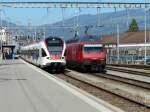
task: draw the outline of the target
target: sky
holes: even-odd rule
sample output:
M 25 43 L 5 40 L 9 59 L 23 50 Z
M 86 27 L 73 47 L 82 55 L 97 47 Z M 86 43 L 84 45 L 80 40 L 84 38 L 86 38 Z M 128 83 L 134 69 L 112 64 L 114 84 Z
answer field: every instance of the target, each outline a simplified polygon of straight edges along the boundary
M 3 7 L 2 10 L 2 19 L 4 19 L 17 24 L 26 25 L 30 24 L 31 25 L 35 26 L 39 25 L 48 24 L 54 23 L 62 20 L 62 9 L 56 9 L 52 8 L 52 9 L 32 8 L 9 8 Z M 26 2 L 24 1 L 31 2 L 56 2 L 65 1 L 74 2 L 78 1 L 87 2 L 92 2 L 96 1 L 101 2 L 122 2 L 122 0 L 0 0 L 0 1 L 7 2 Z M 64 19 L 67 19 L 72 17 L 76 15 L 77 15 L 78 9 L 65 9 Z M 81 9 L 80 15 L 81 14 L 95 14 L 97 13 L 97 9 Z M 150 2 L 150 0 L 124 0 L 124 2 Z M 101 11 L 104 13 L 114 11 L 114 9 L 102 9 Z

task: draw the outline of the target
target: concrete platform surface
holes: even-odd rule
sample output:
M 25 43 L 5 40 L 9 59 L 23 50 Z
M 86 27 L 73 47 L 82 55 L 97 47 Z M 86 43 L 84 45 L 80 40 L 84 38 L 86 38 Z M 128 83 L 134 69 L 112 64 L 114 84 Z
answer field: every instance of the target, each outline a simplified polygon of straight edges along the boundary
M 76 90 L 70 89 L 72 88 L 68 86 L 64 84 L 63 84 L 52 77 L 47 75 L 43 76 L 42 70 L 39 72 L 31 67 L 20 60 L 16 60 L 14 61 L 10 61 L 4 62 L 0 64 L 0 112 L 114 112 L 117 110 L 112 110 L 103 105 L 96 101 L 86 96 L 85 96 Z

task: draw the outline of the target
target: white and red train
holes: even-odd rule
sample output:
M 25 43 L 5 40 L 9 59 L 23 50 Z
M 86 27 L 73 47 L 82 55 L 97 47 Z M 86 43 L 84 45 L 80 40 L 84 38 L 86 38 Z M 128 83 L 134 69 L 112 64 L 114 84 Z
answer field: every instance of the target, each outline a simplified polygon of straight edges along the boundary
M 64 57 L 66 46 L 66 45 L 63 39 L 56 37 L 51 37 L 53 36 L 49 37 L 40 42 L 25 46 L 20 49 L 21 54 L 20 54 L 22 58 L 29 62 L 38 66 L 42 68 L 48 67 L 49 69 L 54 70 L 52 69 L 56 70 L 60 70 L 63 71 L 65 68 L 66 64 L 65 55 Z

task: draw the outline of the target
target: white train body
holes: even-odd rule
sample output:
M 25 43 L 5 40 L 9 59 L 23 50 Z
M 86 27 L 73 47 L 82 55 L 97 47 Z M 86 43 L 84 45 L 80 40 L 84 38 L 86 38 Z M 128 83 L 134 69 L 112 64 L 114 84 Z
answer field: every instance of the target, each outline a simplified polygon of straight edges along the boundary
M 21 57 L 28 61 L 29 61 L 29 62 L 41 67 L 41 68 L 48 67 L 55 69 L 61 69 L 63 70 L 65 68 L 66 64 L 65 56 L 64 55 L 66 47 L 66 45 L 64 41 L 60 38 L 54 37 L 50 37 L 46 39 L 37 43 L 25 46 L 21 48 Z

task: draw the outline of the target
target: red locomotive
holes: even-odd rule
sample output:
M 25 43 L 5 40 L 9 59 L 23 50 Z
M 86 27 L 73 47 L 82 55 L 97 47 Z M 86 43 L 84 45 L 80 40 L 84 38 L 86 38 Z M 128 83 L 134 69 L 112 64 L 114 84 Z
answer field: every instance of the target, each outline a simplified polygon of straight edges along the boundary
M 69 43 L 67 44 L 66 53 L 66 58 L 67 66 L 72 67 L 70 68 L 75 68 L 80 69 L 84 72 L 88 70 L 89 71 L 94 71 L 103 72 L 105 70 L 106 62 L 106 52 L 102 43 L 100 42 L 72 42 L 74 43 Z

